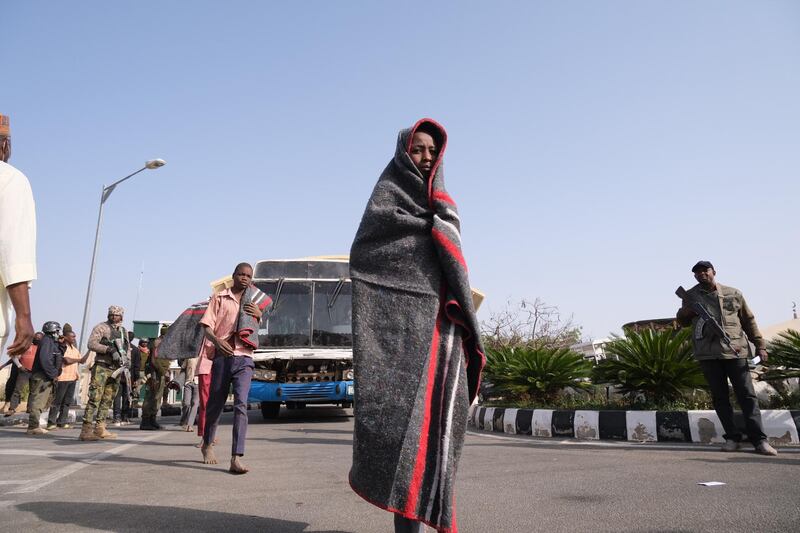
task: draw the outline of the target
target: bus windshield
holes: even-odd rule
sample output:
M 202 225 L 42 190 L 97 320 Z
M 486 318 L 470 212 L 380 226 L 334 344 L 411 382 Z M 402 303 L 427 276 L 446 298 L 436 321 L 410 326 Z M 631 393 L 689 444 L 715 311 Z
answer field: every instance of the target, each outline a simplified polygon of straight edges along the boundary
M 275 281 L 255 281 L 254 284 L 274 300 L 272 308 L 262 318 L 259 331 L 259 348 L 284 347 L 350 347 L 352 343 L 351 322 L 351 289 L 349 281 L 286 281 L 280 284 Z

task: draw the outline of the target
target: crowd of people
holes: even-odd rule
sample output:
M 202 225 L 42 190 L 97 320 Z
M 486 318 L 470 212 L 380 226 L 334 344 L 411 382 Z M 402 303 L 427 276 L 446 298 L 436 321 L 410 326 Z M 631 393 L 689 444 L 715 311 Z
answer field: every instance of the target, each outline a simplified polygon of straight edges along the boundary
M 116 427 L 130 424 L 133 407 L 141 406 L 140 430 L 159 430 L 158 413 L 170 389 L 183 391 L 179 426 L 186 432 L 197 432 L 204 463 L 217 464 L 214 450 L 216 429 L 231 389 L 234 397 L 233 440 L 230 469 L 233 474 L 244 474 L 249 470 L 240 462 L 244 452 L 247 429 L 247 400 L 254 366 L 252 354 L 256 345 L 238 332 L 256 326 L 270 300 L 251 284 L 252 266 L 243 262 L 234 268 L 232 286 L 212 296 L 197 325 L 201 349 L 193 357 L 178 358 L 179 373 L 173 381 L 171 370 L 173 357 L 159 356 L 159 348 L 168 328 L 163 325 L 158 338 L 137 338 L 123 326 L 124 308 L 114 305 L 108 308 L 107 319 L 94 327 L 89 335 L 86 352 L 82 355 L 76 343 L 76 333 L 70 325 L 48 320 L 32 338 L 31 343 L 21 355 L 11 357 L 12 371 L 6 386 L 6 417 L 14 416 L 19 408 L 27 384 L 29 390 L 27 401 L 28 427 L 26 435 L 41 436 L 54 430 L 70 428 L 69 410 L 79 403 L 76 393 L 79 389 L 81 364 L 89 373 L 79 441 L 113 440 L 119 436 L 108 430 L 109 422 Z M 44 428 L 40 422 L 42 412 L 50 407 Z M 245 323 L 240 315 L 247 317 L 252 322 Z
M 194 372 L 197 358 L 183 360 L 176 381 L 170 381 L 170 361 L 150 356 L 150 338 L 135 339 L 134 334 L 121 326 L 123 309 L 118 306 L 110 306 L 107 320 L 94 328 L 89 349 L 82 355 L 77 345 L 77 336 L 71 325 L 50 321 L 44 324 L 41 331 L 35 333 L 31 344 L 22 355 L 9 360 L 10 372 L 5 385 L 4 417 L 11 417 L 18 413 L 27 386 L 28 392 L 26 412 L 29 416 L 28 435 L 43 435 L 53 430 L 70 428 L 69 409 L 80 404 L 80 365 L 84 366 L 90 377 L 83 387 L 87 399 L 81 440 L 94 440 L 117 437 L 106 429 L 108 422 L 115 427 L 125 426 L 131 423 L 133 409 L 141 406 L 143 414 L 140 429 L 147 430 L 162 429 L 156 418 L 160 407 L 169 390 L 180 388 L 178 382 L 184 382 L 189 394 L 184 397 L 184 413 L 181 423 L 185 430 L 193 430 L 199 401 L 192 388 L 198 382 Z M 123 355 L 108 352 L 116 331 L 124 335 Z M 46 425 L 42 428 L 38 420 L 43 410 L 49 408 Z
M 447 143 L 447 132 L 437 122 L 424 118 L 398 135 L 396 152 L 376 184 L 350 251 L 356 402 L 351 487 L 368 502 L 394 513 L 395 532 L 419 532 L 426 523 L 441 531 L 455 531 L 454 481 L 466 431 L 467 409 L 477 393 L 484 356 L 465 261 L 461 250 L 460 220 L 455 203 L 445 189 L 441 162 Z M 0 115 L 0 342 L 8 336 L 10 310 L 15 314 L 15 337 L 5 352 L 16 360 L 12 385 L 6 387 L 9 415 L 19 408 L 22 390 L 28 383 L 28 435 L 43 435 L 53 429 L 68 427 L 66 416 L 74 395 L 80 363 L 92 369 L 79 440 L 93 441 L 117 438 L 106 426 L 109 410 L 115 425 L 130 422 L 131 401 L 144 380 L 150 389 L 142 405 L 140 430 L 160 430 L 157 415 L 169 380 L 171 361 L 192 353 L 180 362 L 184 401 L 180 424 L 185 431 L 193 431 L 196 424 L 204 464 L 216 464 L 215 437 L 221 413 L 231 390 L 235 398 L 230 473 L 243 474 L 249 471 L 242 463 L 247 429 L 247 400 L 254 367 L 252 334 L 271 300 L 252 285 L 253 267 L 242 262 L 234 268 L 232 286 L 211 296 L 200 318 L 195 309 L 186 311 L 200 341 L 198 349 L 158 350 L 169 343 L 169 333 L 133 344 L 134 336 L 123 327 L 123 308 L 111 305 L 106 320 L 91 330 L 86 355 L 79 354 L 72 329 L 50 320 L 34 335 L 28 294 L 30 281 L 36 278 L 34 204 L 27 177 L 7 163 L 10 152 L 8 118 Z M 760 455 L 778 455 L 766 438 L 747 366 L 748 341 L 754 343 L 763 361 L 769 357 L 753 316 L 739 290 L 716 283 L 712 263 L 701 260 L 692 270 L 698 283 L 687 292 L 676 320 L 693 329 L 693 349 L 711 389 L 715 408 L 725 430 L 723 452 L 737 451 L 746 438 Z M 731 381 L 746 422 L 745 433 L 735 426 L 727 381 Z M 40 415 L 50 405 L 47 427 L 40 427 Z

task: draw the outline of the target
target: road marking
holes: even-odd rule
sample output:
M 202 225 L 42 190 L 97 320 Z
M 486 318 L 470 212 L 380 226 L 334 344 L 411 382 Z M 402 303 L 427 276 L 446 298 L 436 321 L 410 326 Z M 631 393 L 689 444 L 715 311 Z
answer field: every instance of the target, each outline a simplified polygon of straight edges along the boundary
M 84 451 L 50 451 L 44 450 L 22 449 L 4 449 L 0 451 L 0 455 L 19 455 L 40 456 L 47 457 L 70 456 L 85 456 L 90 457 L 92 453 Z
M 571 439 L 533 438 L 529 436 L 521 436 L 501 435 L 476 431 L 468 430 L 467 434 L 480 437 L 528 444 L 532 446 L 585 446 L 611 448 L 626 448 L 672 450 L 679 450 L 718 451 L 718 446 L 699 443 L 663 443 L 624 441 L 598 441 Z M 800 453 L 800 448 L 794 447 L 779 447 L 779 453 Z
M 13 485 L 24 484 L 29 482 L 32 480 L 0 480 L 0 485 Z
M 112 456 L 117 455 L 137 445 L 157 438 L 166 433 L 153 433 L 133 442 L 127 443 L 97 454 L 85 460 L 81 459 L 77 459 L 78 462 L 65 466 L 37 479 L 32 480 L 16 490 L 7 492 L 7 494 L 24 494 L 36 492 L 40 489 L 74 473 L 90 465 L 95 464 Z

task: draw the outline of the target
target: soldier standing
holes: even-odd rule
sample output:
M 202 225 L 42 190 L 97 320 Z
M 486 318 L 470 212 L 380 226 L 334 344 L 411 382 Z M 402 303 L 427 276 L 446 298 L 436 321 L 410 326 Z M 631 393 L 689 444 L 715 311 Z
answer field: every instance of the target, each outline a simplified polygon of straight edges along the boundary
M 117 392 L 119 377 L 112 377 L 113 372 L 120 368 L 129 351 L 129 344 L 127 332 L 122 325 L 124 311 L 122 307 L 111 305 L 108 310 L 108 319 L 94 327 L 89 337 L 88 348 L 96 353 L 94 365 L 92 371 L 87 404 L 84 416 L 82 429 L 79 439 L 83 441 L 93 441 L 101 439 L 115 439 L 117 435 L 106 430 L 106 418 Z
M 145 364 L 145 374 L 147 376 L 148 395 L 143 404 L 142 411 L 142 417 L 140 425 L 140 430 L 159 430 L 163 427 L 155 420 L 161 406 L 166 385 L 169 380 L 169 369 L 171 364 L 171 360 L 158 357 L 158 347 L 167 328 L 167 326 L 161 327 L 160 336 L 149 343 L 151 347 L 151 352 Z
M 764 455 L 777 455 L 777 451 L 770 445 L 763 430 L 761 416 L 747 360 L 750 350 L 749 341 L 756 345 L 756 353 L 765 363 L 768 358 L 765 342 L 758 328 L 753 314 L 740 291 L 716 282 L 714 266 L 708 261 L 700 261 L 691 269 L 698 284 L 687 291 L 689 302 L 685 299 L 675 318 L 681 325 L 694 327 L 693 342 L 694 354 L 701 367 L 710 389 L 714 407 L 725 432 L 722 451 L 733 452 L 740 448 L 743 434 L 734 423 L 733 410 L 729 398 L 728 378 L 731 383 L 744 417 L 747 435 L 757 453 Z M 730 343 L 725 342 L 691 307 L 692 302 L 702 305 L 708 313 L 730 337 Z

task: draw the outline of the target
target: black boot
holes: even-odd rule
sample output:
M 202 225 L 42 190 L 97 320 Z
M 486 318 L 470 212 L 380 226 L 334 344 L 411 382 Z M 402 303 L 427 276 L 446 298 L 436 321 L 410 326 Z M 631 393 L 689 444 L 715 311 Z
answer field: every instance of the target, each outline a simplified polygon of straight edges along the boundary
M 157 430 L 161 427 L 156 427 L 153 423 L 154 421 L 152 417 L 147 417 L 143 416 L 140 425 L 140 430 Z
M 162 427 L 157 421 L 156 417 L 154 416 L 150 419 L 151 424 L 154 428 L 155 429 L 160 430 L 163 428 Z

